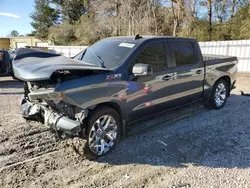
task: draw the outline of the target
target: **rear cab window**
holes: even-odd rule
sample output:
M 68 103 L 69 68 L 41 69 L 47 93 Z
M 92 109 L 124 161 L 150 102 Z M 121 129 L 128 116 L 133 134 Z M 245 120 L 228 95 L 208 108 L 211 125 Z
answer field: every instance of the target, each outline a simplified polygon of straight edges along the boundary
M 173 41 L 172 41 L 170 42 L 169 43 L 169 47 L 173 63 L 172 63 L 171 67 L 178 67 L 192 65 L 196 63 L 196 57 L 194 47 L 192 42 Z

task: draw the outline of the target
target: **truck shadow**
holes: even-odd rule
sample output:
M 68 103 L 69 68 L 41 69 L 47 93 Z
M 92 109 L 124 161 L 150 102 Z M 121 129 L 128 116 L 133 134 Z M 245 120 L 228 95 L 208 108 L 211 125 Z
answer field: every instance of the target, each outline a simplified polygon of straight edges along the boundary
M 137 164 L 142 164 L 179 167 L 184 167 L 188 165 L 204 166 L 218 168 L 250 168 L 250 162 L 250 97 L 248 97 L 232 94 L 224 108 L 220 110 L 211 110 L 204 108 L 199 111 L 196 115 L 171 124 L 163 123 L 147 131 L 121 140 L 114 151 L 104 157 L 97 160 L 98 162 L 116 165 Z

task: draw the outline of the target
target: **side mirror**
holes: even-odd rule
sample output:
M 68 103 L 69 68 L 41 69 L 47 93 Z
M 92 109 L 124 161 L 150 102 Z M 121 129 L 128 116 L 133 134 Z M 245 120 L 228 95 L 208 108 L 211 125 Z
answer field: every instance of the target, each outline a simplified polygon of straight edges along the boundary
M 151 75 L 152 75 L 153 71 L 151 66 L 147 64 L 135 64 L 133 68 L 132 72 L 134 75 L 135 76 Z

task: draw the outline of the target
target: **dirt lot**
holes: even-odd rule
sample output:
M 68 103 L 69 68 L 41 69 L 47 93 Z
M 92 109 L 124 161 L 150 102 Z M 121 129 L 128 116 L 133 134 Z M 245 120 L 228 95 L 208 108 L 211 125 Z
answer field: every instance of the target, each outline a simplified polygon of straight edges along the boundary
M 81 144 L 76 140 L 70 140 L 61 142 L 57 141 L 51 133 L 39 123 L 26 123 L 19 114 L 19 101 L 22 94 L 22 84 L 14 81 L 9 78 L 0 78 L 0 187 L 75 187 L 167 187 L 250 187 L 250 97 L 240 95 L 240 90 L 250 94 L 250 77 L 238 77 L 237 90 L 234 90 L 225 108 L 219 111 L 202 109 L 195 116 L 170 124 L 163 123 L 147 132 L 131 136 L 122 140 L 114 151 L 103 158 L 93 161 L 85 159 L 73 150 L 72 143 Z

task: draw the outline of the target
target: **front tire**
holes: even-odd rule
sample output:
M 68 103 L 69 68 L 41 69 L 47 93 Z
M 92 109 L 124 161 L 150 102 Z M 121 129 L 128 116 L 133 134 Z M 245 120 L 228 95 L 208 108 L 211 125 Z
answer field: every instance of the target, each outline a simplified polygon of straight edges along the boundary
M 87 121 L 87 141 L 85 147 L 85 153 L 87 158 L 95 158 L 103 156 L 113 150 L 116 144 L 120 137 L 121 131 L 121 123 L 120 116 L 115 109 L 112 108 L 108 106 L 100 106 L 91 113 Z
M 227 82 L 225 80 L 221 79 L 222 80 L 217 81 L 214 86 L 211 94 L 210 101 L 209 100 L 210 106 L 214 109 L 220 109 L 224 107 L 227 101 L 229 91 L 229 87 Z

